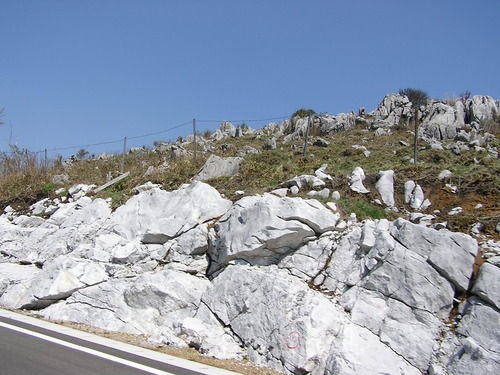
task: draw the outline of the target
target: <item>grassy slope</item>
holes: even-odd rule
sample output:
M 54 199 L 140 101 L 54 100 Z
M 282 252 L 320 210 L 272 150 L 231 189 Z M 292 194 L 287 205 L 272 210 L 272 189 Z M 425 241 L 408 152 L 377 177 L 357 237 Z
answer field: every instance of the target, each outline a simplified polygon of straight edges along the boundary
M 359 219 L 388 217 L 394 218 L 395 214 L 386 212 L 371 201 L 379 196 L 374 187 L 378 171 L 390 169 L 395 170 L 395 186 L 397 207 L 404 207 L 403 196 L 403 184 L 409 179 L 417 181 L 433 204 L 428 211 L 441 210 L 442 214 L 437 220 L 448 221 L 450 229 L 468 232 L 472 224 L 479 221 L 486 225 L 486 233 L 498 237 L 494 230 L 500 216 L 499 198 L 499 187 L 500 165 L 497 159 L 490 158 L 486 152 L 467 151 L 458 156 L 447 150 L 422 150 L 419 154 L 419 162 L 416 167 L 406 160 L 412 156 L 412 147 L 402 145 L 400 141 L 411 143 L 411 134 L 404 130 L 397 131 L 391 135 L 378 137 L 364 128 L 358 127 L 325 137 L 330 143 L 328 147 L 309 146 L 307 158 L 302 156 L 303 141 L 299 140 L 294 143 L 285 145 L 278 142 L 278 149 L 246 156 L 238 176 L 216 179 L 209 182 L 229 198 L 235 200 L 235 190 L 244 190 L 246 194 L 262 193 L 278 187 L 281 182 L 300 174 L 311 174 L 324 163 L 328 164 L 328 172 L 335 178 L 330 188 L 340 191 L 342 198 L 338 205 L 345 214 L 355 212 Z M 115 157 L 105 160 L 92 160 L 76 162 L 70 168 L 56 167 L 46 170 L 37 170 L 33 168 L 25 173 L 14 174 L 0 179 L 0 209 L 10 204 L 22 210 L 35 201 L 47 196 L 56 188 L 51 182 L 51 175 L 65 173 L 71 178 L 66 187 L 76 183 L 103 184 L 110 173 L 115 177 L 120 173 L 120 158 Z M 132 173 L 129 178 L 101 192 L 98 197 L 112 197 L 114 207 L 121 205 L 133 194 L 132 188 L 147 181 L 162 184 L 165 189 L 172 190 L 187 182 L 201 167 L 209 155 L 199 153 L 196 162 L 192 158 L 174 159 L 168 154 L 159 154 L 150 151 L 127 155 L 125 169 Z M 215 146 L 216 153 L 225 156 L 234 156 L 243 145 L 249 145 L 261 150 L 264 141 L 254 136 L 246 136 L 241 138 L 226 139 Z M 352 193 L 348 188 L 347 179 L 353 169 L 361 165 L 367 176 L 365 184 L 372 193 L 367 196 Z M 459 187 L 458 195 L 443 191 L 444 182 L 436 178 L 442 169 L 449 169 L 454 175 L 445 181 Z M 151 166 L 158 167 L 165 162 L 169 163 L 169 168 L 144 177 L 144 172 Z M 466 212 L 457 216 L 447 216 L 446 212 L 456 206 L 462 206 Z M 351 146 L 355 144 L 364 146 L 372 153 L 368 158 Z M 226 152 L 222 152 L 221 144 L 231 145 Z M 478 202 L 484 205 L 481 210 L 473 209 Z

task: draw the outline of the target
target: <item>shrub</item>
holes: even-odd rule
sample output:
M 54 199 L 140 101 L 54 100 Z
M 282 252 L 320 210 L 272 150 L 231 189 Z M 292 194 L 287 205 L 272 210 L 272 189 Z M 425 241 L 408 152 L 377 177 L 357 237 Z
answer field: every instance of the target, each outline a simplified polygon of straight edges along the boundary
M 317 113 L 313 110 L 311 109 L 300 108 L 292 114 L 292 118 L 296 117 L 297 116 L 301 118 L 304 118 L 313 115 Z
M 408 98 L 412 104 L 412 108 L 418 108 L 422 105 L 425 105 L 429 99 L 429 98 L 428 94 L 424 91 L 419 89 L 411 88 L 404 88 L 406 89 L 401 89 L 399 90 L 399 94 L 408 97 Z

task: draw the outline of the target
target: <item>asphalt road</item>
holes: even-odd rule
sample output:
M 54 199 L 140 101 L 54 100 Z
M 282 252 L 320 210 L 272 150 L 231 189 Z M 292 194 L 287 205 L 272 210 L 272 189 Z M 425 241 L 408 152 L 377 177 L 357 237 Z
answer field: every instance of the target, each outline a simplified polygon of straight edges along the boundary
M 205 373 L 184 368 L 137 355 L 132 352 L 127 352 L 107 346 L 94 343 L 16 320 L 0 316 L 0 375 L 140 375 L 151 374 L 166 375 L 170 374 L 181 375 L 201 375 Z

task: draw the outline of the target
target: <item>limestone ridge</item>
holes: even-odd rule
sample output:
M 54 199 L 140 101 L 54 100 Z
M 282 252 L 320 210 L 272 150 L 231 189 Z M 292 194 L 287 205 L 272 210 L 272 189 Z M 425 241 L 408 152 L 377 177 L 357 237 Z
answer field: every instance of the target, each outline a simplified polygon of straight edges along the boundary
M 0 216 L 0 306 L 31 309 L 47 319 L 72 321 L 108 330 L 147 335 L 152 343 L 194 347 L 203 353 L 221 358 L 247 357 L 256 363 L 271 366 L 288 374 L 441 374 L 498 373 L 500 369 L 499 296 L 500 275 L 498 255 L 490 257 L 480 268 L 477 277 L 473 278 L 474 263 L 479 249 L 476 240 L 465 234 L 429 228 L 402 219 L 388 220 L 343 221 L 333 209 L 317 200 L 267 194 L 244 197 L 234 203 L 222 197 L 217 190 L 203 182 L 195 181 L 168 193 L 152 183 L 137 188 L 138 193 L 113 213 L 108 201 L 87 197 L 83 188 L 74 190 L 70 200 L 55 204 L 46 218 L 17 214 L 9 210 Z M 297 178 L 293 187 L 311 180 Z

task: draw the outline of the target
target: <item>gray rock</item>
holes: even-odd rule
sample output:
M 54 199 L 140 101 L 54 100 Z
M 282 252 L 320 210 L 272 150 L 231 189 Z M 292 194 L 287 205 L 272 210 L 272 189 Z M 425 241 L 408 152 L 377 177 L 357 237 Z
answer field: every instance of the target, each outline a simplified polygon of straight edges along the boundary
M 434 102 L 426 107 L 425 113 L 422 119 L 421 130 L 426 138 L 441 140 L 453 140 L 457 134 L 457 129 L 464 125 L 464 119 L 465 115 L 463 109 L 463 104 L 460 108 L 461 102 L 457 107 L 453 107 L 440 102 Z
M 246 155 L 255 154 L 259 154 L 260 152 L 260 151 L 253 147 L 246 145 L 244 146 L 238 150 L 238 154 L 242 156 Z
M 169 238 L 174 238 L 204 222 L 223 215 L 231 205 L 230 201 L 221 197 L 219 193 L 211 186 L 197 180 L 190 184 L 172 192 L 168 192 L 158 189 L 154 189 L 137 195 L 129 199 L 126 204 L 118 208 L 114 213 L 108 226 L 116 233 L 127 239 L 143 238 L 146 233 L 152 233 L 157 237 L 162 234 Z
M 313 144 L 314 146 L 323 147 L 328 147 L 329 143 L 329 142 L 322 138 L 318 137 L 313 140 Z
M 381 197 L 383 202 L 389 207 L 393 207 L 395 203 L 394 198 L 394 170 L 388 170 L 386 171 L 380 171 L 378 177 L 377 183 L 376 184 L 376 188 L 379 193 Z
M 324 187 L 326 185 L 324 181 L 316 176 L 310 175 L 301 175 L 293 178 L 281 184 L 281 187 L 292 188 L 290 187 L 297 186 L 300 190 L 307 189 L 315 189 Z
M 239 157 L 229 157 L 223 158 L 215 155 L 211 155 L 202 168 L 193 178 L 193 180 L 205 181 L 210 179 L 222 177 L 228 177 L 232 176 L 237 175 L 239 171 L 240 165 L 243 159 Z
M 451 171 L 447 170 L 443 170 L 439 173 L 438 178 L 439 180 L 443 180 L 449 178 L 453 175 Z
M 491 119 L 498 113 L 498 109 L 495 102 L 493 98 L 489 96 L 483 96 L 477 95 L 469 99 L 466 105 L 467 107 L 467 112 L 470 122 Z
M 498 344 L 500 341 L 500 335 L 498 329 L 500 321 L 500 316 L 499 311 L 475 298 L 470 298 L 467 302 L 463 317 L 458 326 L 456 331 L 460 334 L 457 347 L 452 347 L 445 365 L 448 373 L 462 375 L 475 373 L 488 374 L 492 374 L 497 373 L 500 366 L 500 357 Z
M 381 127 L 384 128 L 389 128 L 398 126 L 402 122 L 406 122 L 409 118 L 411 114 L 411 103 L 406 96 L 404 96 L 397 94 L 390 94 L 385 96 L 375 111 L 370 113 L 373 119 L 372 128 L 376 129 Z
M 322 166 L 315 171 L 315 176 L 319 178 L 324 181 L 326 180 L 330 181 L 333 181 L 333 179 L 330 175 L 326 173 L 326 170 L 328 166 L 327 164 L 323 164 Z
M 214 280 L 214 286 L 203 298 L 203 302 L 215 316 L 234 332 L 248 349 L 249 358 L 261 365 L 271 365 L 289 374 L 305 373 L 324 374 L 326 358 L 333 340 L 340 334 L 345 318 L 343 312 L 324 296 L 309 289 L 306 284 L 291 276 L 285 270 L 279 270 L 272 266 L 264 268 L 243 266 L 230 266 Z M 225 296 L 225 301 L 220 299 L 221 294 Z
M 423 257 L 441 274 L 451 282 L 460 290 L 467 290 L 470 279 L 475 258 L 478 251 L 478 246 L 476 241 L 471 237 L 465 234 L 449 232 L 442 232 L 416 225 L 398 218 L 394 223 L 390 233 L 396 238 L 399 243 L 409 249 Z
M 209 254 L 212 260 L 212 267 L 210 271 L 213 272 L 233 260 L 241 260 L 252 264 L 265 265 L 276 263 L 286 254 L 295 250 L 322 233 L 333 230 L 340 216 L 334 213 L 315 200 L 304 200 L 300 198 L 280 198 L 270 194 L 259 196 L 245 197 L 235 203 L 229 211 L 219 221 L 215 227 L 217 238 Z
M 363 194 L 365 194 L 369 193 L 369 190 L 368 190 L 364 187 L 363 182 L 365 178 L 365 175 L 363 169 L 359 167 L 356 167 L 349 178 L 348 182 L 350 187 L 352 191 Z
M 268 139 L 266 140 L 263 146 L 263 149 L 266 150 L 275 150 L 277 147 L 276 139 L 274 137 L 270 139 Z
M 69 183 L 69 176 L 66 174 L 57 174 L 59 175 L 54 175 L 51 180 L 52 182 L 53 183 L 57 185 L 64 185 Z
M 443 324 L 433 315 L 423 310 L 413 309 L 394 299 L 388 298 L 377 292 L 370 291 L 362 288 L 353 287 L 343 296 L 341 302 L 350 314 L 352 322 L 364 327 L 380 337 L 381 342 L 386 344 L 397 353 L 402 356 L 421 371 L 425 372 L 429 366 L 434 350 L 435 342 L 439 337 Z
M 500 269 L 499 267 L 489 263 L 484 263 L 481 267 L 479 271 L 478 275 L 471 292 L 500 310 L 500 291 L 498 287 L 500 284 Z

